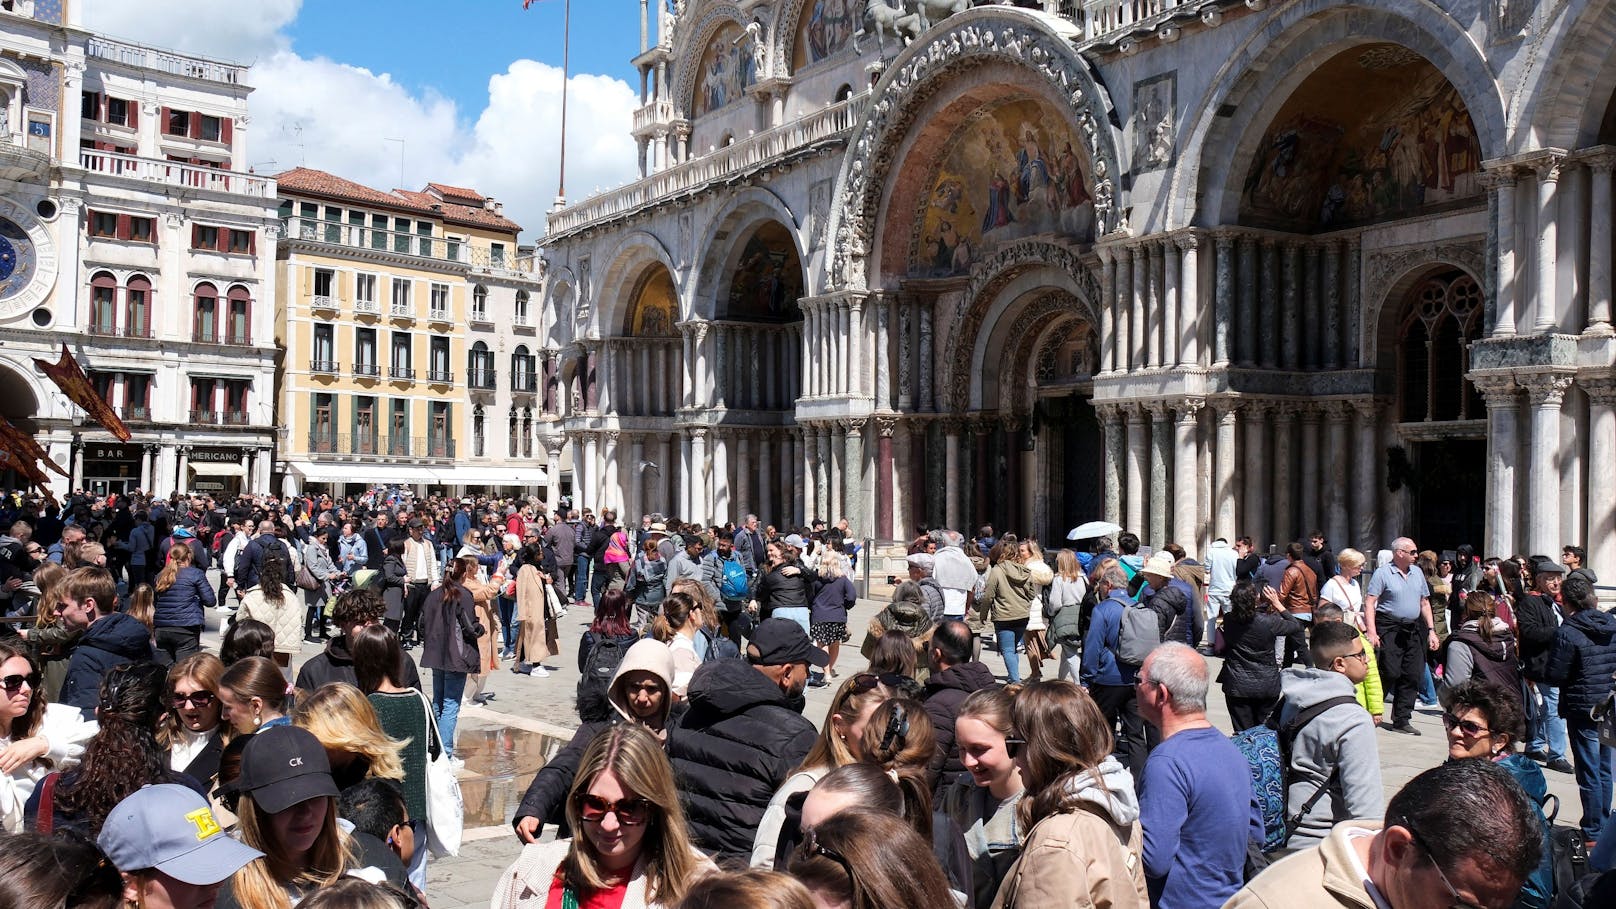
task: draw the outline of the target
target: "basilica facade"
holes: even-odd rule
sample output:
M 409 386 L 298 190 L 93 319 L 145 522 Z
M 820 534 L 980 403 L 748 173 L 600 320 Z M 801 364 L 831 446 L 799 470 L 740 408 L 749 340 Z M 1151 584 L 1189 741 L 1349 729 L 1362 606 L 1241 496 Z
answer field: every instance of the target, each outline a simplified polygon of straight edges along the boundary
M 1251 534 L 1264 546 L 1322 529 L 1334 545 L 1378 549 L 1402 533 L 1436 549 L 1468 542 L 1493 555 L 1586 544 L 1596 569 L 1616 560 L 1616 339 L 1611 323 L 1616 4 L 1360 0 L 1100 0 L 993 5 L 944 0 L 691 0 L 642 6 L 641 106 L 633 121 L 644 177 L 624 187 L 553 210 L 541 249 L 547 267 L 540 364 L 544 416 L 538 431 L 554 479 L 569 471 L 578 502 L 725 521 L 753 512 L 774 524 L 846 517 L 860 536 L 902 540 L 918 525 L 1011 528 L 1055 541 L 1080 520 L 1110 518 L 1157 546 L 1174 540 L 1198 555 L 1212 538 Z

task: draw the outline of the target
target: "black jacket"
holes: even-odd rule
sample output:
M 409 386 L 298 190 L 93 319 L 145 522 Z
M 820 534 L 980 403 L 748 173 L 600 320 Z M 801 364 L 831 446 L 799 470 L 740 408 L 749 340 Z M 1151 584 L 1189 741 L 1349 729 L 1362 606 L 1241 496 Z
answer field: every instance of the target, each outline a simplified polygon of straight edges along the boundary
M 1223 632 L 1224 649 L 1222 654 L 1224 662 L 1217 678 L 1226 696 L 1245 698 L 1279 697 L 1281 693 L 1281 675 L 1276 655 L 1276 641 L 1289 635 L 1300 628 L 1300 623 L 1290 615 L 1268 612 L 1258 612 L 1249 623 L 1234 622 L 1225 617 Z
M 245 592 L 258 585 L 258 577 L 264 561 L 268 557 L 278 557 L 286 563 L 289 571 L 292 563 L 287 545 L 274 535 L 265 535 L 261 534 L 248 542 L 238 553 L 233 570 L 237 590 Z
M 940 770 L 943 779 L 952 779 L 965 770 L 959 756 L 955 735 L 955 728 L 959 710 L 967 696 L 976 691 L 994 687 L 998 684 L 990 669 L 978 661 L 968 661 L 930 675 L 924 686 L 923 705 L 933 724 L 937 753 L 930 769 L 935 780 Z
M 818 735 L 813 725 L 791 706 L 792 700 L 775 684 L 743 659 L 724 659 L 705 663 L 696 670 L 688 689 L 689 709 L 670 732 L 669 753 L 683 796 L 692 839 L 697 846 L 721 859 L 746 863 L 764 810 L 778 788 L 807 755 Z
M 800 566 L 783 565 L 759 575 L 754 592 L 754 598 L 759 602 L 759 615 L 761 619 L 768 619 L 776 608 L 808 607 L 815 593 L 813 585 L 815 575 Z M 800 571 L 788 576 L 783 570 L 788 567 L 797 567 Z
M 1522 597 L 1514 604 L 1523 675 L 1531 681 L 1544 681 L 1549 661 L 1549 655 L 1555 643 L 1557 626 L 1556 606 L 1546 595 L 1534 592 Z
M 99 700 L 99 688 L 105 671 L 121 664 L 155 659 L 148 628 L 138 620 L 124 613 L 114 613 L 97 620 L 88 628 L 72 650 L 60 696 L 60 702 L 79 708 L 87 719 L 92 719 Z
M 353 661 L 345 636 L 340 635 L 329 640 L 322 652 L 304 662 L 301 666 L 296 677 L 295 687 L 300 691 L 311 693 L 323 685 L 331 683 L 344 683 L 358 687 Z M 412 656 L 406 652 L 403 656 L 402 677 L 399 681 L 402 685 L 419 690 L 423 690 L 417 666 Z
M 1616 616 L 1596 610 L 1581 610 L 1573 614 L 1558 628 L 1546 667 L 1545 681 L 1560 686 L 1559 716 L 1589 720 L 1589 711 L 1601 704 L 1612 691 L 1613 675 L 1616 671 Z

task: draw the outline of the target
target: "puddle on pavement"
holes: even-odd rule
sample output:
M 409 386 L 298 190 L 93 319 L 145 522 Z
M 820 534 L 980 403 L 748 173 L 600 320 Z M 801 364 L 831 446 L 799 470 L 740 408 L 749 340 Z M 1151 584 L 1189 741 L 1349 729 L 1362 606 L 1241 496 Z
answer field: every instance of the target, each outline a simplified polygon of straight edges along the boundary
M 510 727 L 475 729 L 461 727 L 456 736 L 457 751 L 466 763 L 459 779 L 465 807 L 464 828 L 508 825 L 535 773 L 569 740 L 536 732 Z

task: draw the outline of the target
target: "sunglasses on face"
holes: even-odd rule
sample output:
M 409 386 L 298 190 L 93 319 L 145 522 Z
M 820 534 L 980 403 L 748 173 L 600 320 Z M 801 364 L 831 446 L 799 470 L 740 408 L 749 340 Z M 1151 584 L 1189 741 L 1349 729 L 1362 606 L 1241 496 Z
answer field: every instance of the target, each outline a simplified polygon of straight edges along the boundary
M 1466 738 L 1475 738 L 1493 735 L 1492 730 L 1472 720 L 1463 720 L 1451 712 L 1444 712 L 1442 716 L 1444 727 L 1449 730 L 1459 729 Z
M 612 801 L 584 792 L 577 798 L 579 814 L 582 820 L 589 823 L 601 823 L 608 813 L 615 814 L 620 824 L 626 826 L 637 826 L 645 823 L 649 817 L 654 806 L 649 800 L 637 798 Z
M 849 694 L 861 694 L 872 690 L 879 685 L 884 685 L 890 689 L 895 689 L 901 686 L 905 677 L 899 674 L 887 673 L 880 674 L 866 673 L 859 673 L 850 680 Z
M 37 672 L 24 675 L 19 674 L 7 675 L 0 679 L 0 687 L 9 695 L 17 693 L 25 683 L 31 690 L 38 689 L 41 682 L 41 675 Z
M 1021 750 L 1028 743 L 1025 739 L 1016 735 L 1010 735 L 1005 738 L 1004 743 L 1007 756 L 1013 759 L 1017 758 Z
M 211 705 L 215 700 L 214 694 L 206 690 L 199 690 L 188 694 L 175 692 L 172 698 L 172 706 L 177 709 L 183 708 L 188 704 L 196 708 L 205 708 Z

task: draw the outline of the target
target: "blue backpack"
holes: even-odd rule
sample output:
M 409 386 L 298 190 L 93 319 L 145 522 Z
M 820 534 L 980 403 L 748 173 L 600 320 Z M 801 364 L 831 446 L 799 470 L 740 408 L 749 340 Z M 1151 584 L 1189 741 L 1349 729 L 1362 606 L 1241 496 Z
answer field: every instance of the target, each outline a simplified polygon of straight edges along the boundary
M 738 559 L 732 557 L 727 559 L 721 559 L 723 573 L 720 591 L 722 598 L 729 601 L 746 599 L 749 595 L 749 584 L 745 568 Z
M 1334 771 L 1305 802 L 1293 811 L 1287 810 L 1287 794 L 1290 781 L 1290 758 L 1295 739 L 1307 724 L 1328 710 L 1340 705 L 1357 703 L 1355 696 L 1342 695 L 1324 700 L 1301 711 L 1282 729 L 1277 722 L 1285 702 L 1278 704 L 1265 724 L 1237 732 L 1230 739 L 1247 759 L 1251 774 L 1253 795 L 1260 809 L 1264 828 L 1264 839 L 1260 846 L 1262 854 L 1273 853 L 1286 845 L 1302 819 L 1335 782 Z

